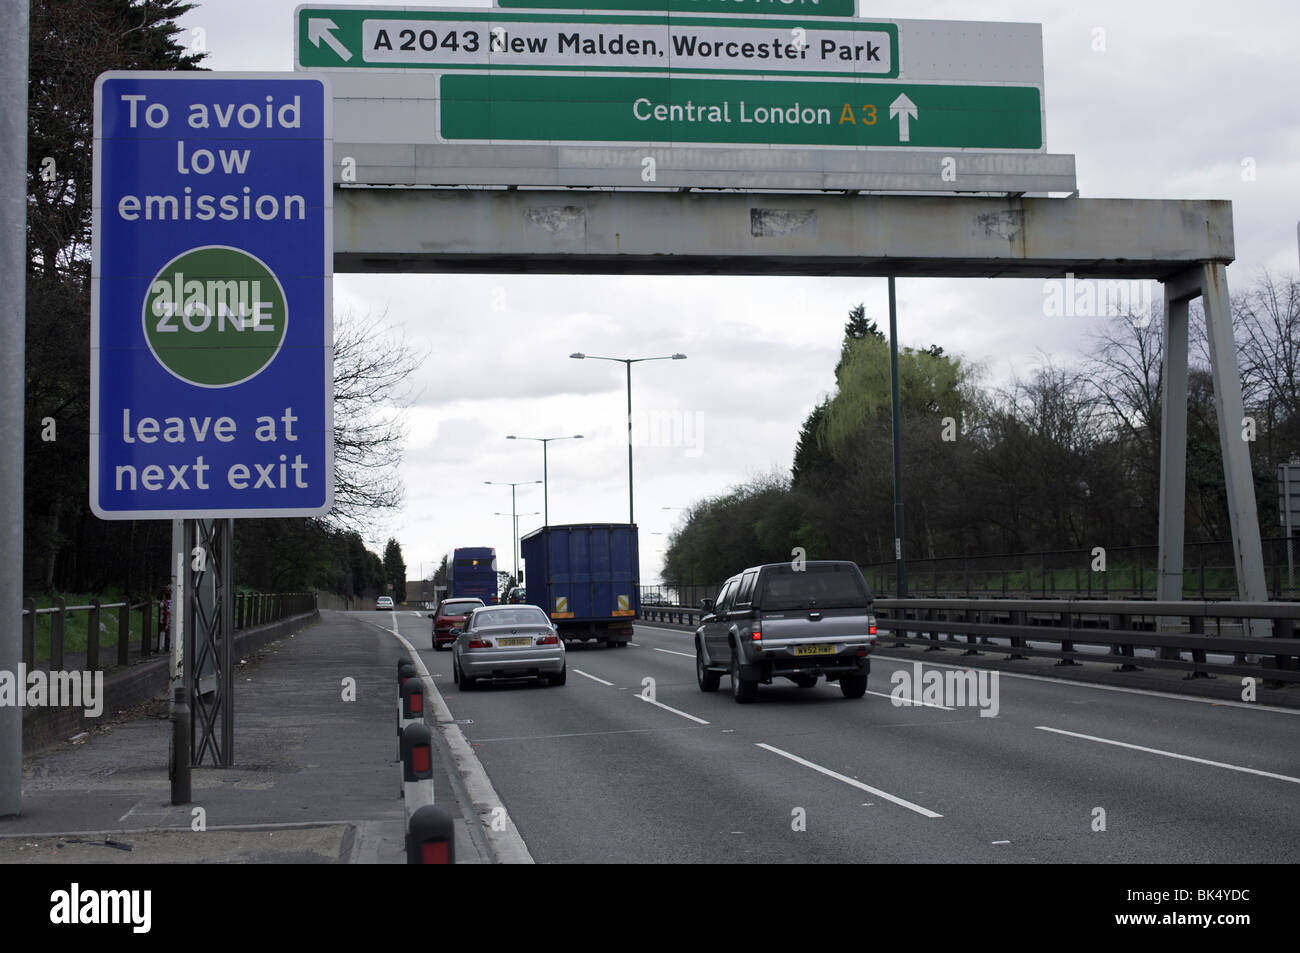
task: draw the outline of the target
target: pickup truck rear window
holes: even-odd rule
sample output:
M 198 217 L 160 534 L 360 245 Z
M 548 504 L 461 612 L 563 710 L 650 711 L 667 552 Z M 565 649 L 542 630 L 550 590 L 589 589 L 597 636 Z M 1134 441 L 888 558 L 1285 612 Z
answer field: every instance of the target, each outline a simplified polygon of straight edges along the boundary
M 774 610 L 804 608 L 843 608 L 864 607 L 869 604 L 870 598 L 859 574 L 850 567 L 809 567 L 804 571 L 797 572 L 786 567 L 765 573 L 761 595 L 754 602 L 764 610 Z

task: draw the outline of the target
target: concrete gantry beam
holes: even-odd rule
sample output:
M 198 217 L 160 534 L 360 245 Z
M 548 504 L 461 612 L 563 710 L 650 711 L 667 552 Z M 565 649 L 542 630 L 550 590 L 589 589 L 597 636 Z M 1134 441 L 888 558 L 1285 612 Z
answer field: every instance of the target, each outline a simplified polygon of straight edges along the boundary
M 1075 156 L 1032 152 L 1008 153 L 831 149 L 612 146 L 357 142 L 335 141 L 335 183 L 378 186 L 476 186 L 622 188 L 697 189 L 793 191 L 1034 194 L 1074 192 L 1077 188 Z M 360 103 L 371 109 L 375 101 L 336 100 L 336 121 Z M 945 162 L 953 163 L 951 176 L 944 176 Z M 652 161 L 654 178 L 642 177 Z
M 1228 201 L 1089 199 L 861 194 L 528 189 L 335 187 L 335 271 L 608 274 L 757 274 L 940 277 L 1061 277 L 1159 280 L 1166 283 L 1165 417 L 1161 451 L 1160 594 L 1166 600 L 1181 596 L 1186 446 L 1187 300 L 1204 297 L 1240 598 L 1261 601 L 1267 598 L 1249 456 L 1235 432 L 1243 413 L 1224 269 L 1235 258 L 1231 205 Z
M 639 274 L 753 274 L 970 277 L 1101 277 L 1160 280 L 1203 262 L 1227 263 L 1235 258 L 1230 201 L 962 197 L 944 196 L 472 189 L 411 189 L 344 187 L 335 190 L 335 272 L 427 272 Z

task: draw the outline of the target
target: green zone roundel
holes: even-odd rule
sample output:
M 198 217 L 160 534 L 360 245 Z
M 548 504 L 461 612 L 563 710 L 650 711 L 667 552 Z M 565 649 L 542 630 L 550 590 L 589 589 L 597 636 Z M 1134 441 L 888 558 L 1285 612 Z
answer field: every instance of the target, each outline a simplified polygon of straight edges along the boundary
M 188 250 L 165 265 L 150 284 L 143 305 L 143 322 L 146 341 L 158 362 L 177 378 L 197 386 L 213 388 L 227 387 L 252 379 L 271 363 L 284 341 L 288 317 L 284 291 L 275 275 L 255 256 L 229 246 L 206 246 Z

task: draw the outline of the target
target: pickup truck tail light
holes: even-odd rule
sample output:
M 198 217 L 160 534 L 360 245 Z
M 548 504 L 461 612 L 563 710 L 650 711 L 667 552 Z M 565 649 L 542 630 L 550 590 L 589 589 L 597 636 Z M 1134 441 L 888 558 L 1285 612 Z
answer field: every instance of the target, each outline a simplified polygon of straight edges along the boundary
M 875 615 L 868 615 L 868 634 L 874 637 L 877 633 L 877 621 Z
M 762 640 L 762 634 L 761 621 L 754 621 L 751 626 L 751 641 L 757 642 Z
M 476 649 L 491 648 L 492 644 L 489 640 L 481 639 L 474 639 L 469 642 L 469 648 Z

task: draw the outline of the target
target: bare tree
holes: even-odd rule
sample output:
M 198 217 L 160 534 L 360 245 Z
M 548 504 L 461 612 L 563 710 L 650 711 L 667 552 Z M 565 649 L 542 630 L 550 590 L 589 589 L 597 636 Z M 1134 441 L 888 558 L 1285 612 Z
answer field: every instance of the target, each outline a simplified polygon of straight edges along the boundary
M 1263 271 L 1251 288 L 1233 300 L 1234 326 L 1236 330 L 1244 396 L 1248 405 L 1265 406 L 1269 417 L 1269 430 L 1273 429 L 1275 422 L 1293 417 L 1300 409 L 1300 283 L 1294 277 L 1276 281 L 1269 272 Z
M 402 460 L 406 433 L 402 413 L 414 400 L 409 379 L 425 357 L 397 336 L 379 317 L 356 318 L 350 311 L 336 319 L 334 338 L 334 454 L 335 483 L 334 504 L 329 520 L 352 529 L 371 524 L 374 510 L 392 510 L 401 505 L 404 489 L 396 469 Z
M 1086 366 L 1093 391 L 1110 418 L 1113 425 L 1145 446 L 1153 437 L 1158 445 L 1161 420 L 1161 393 L 1163 382 L 1163 323 L 1159 315 L 1130 312 L 1113 318 L 1107 327 L 1094 336 L 1094 355 Z

